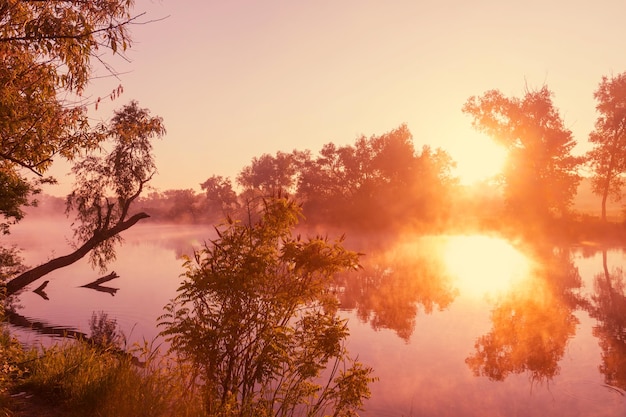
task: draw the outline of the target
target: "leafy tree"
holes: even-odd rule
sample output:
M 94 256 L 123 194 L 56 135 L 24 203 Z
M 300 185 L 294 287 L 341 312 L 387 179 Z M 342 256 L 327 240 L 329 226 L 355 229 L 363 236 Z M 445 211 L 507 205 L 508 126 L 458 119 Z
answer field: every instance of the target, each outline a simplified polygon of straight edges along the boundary
M 264 154 L 258 158 L 254 158 L 249 166 L 244 167 L 237 177 L 237 183 L 243 187 L 245 191 L 257 190 L 262 195 L 269 196 L 281 191 L 287 192 L 291 191 L 296 182 L 297 167 L 295 153 L 289 154 L 278 151 L 275 156 Z
M 87 117 L 85 101 L 76 96 L 83 92 L 92 75 L 92 59 L 106 64 L 100 51 L 107 50 L 119 54 L 130 45 L 131 39 L 127 27 L 138 17 L 129 15 L 133 0 L 65 1 L 37 1 L 5 0 L 0 3 L 0 178 L 3 190 L 0 194 L 0 212 L 7 221 L 5 226 L 24 217 L 20 207 L 28 204 L 30 196 L 38 191 L 40 182 L 56 156 L 72 160 L 81 151 L 95 149 L 104 138 L 100 130 L 90 128 Z M 30 172 L 41 179 L 28 179 L 25 173 Z
M 298 183 L 297 194 L 304 202 L 304 210 L 308 219 L 323 219 L 332 221 L 337 215 L 337 209 L 345 204 L 352 196 L 352 191 L 347 180 L 348 174 L 342 160 L 340 151 L 334 143 L 325 144 L 316 159 L 310 159 L 303 164 L 300 178 Z
M 326 415 L 330 408 L 335 416 L 353 415 L 368 395 L 371 369 L 349 359 L 343 343 L 348 334 L 346 322 L 337 315 L 337 301 L 330 291 L 331 279 L 336 272 L 357 266 L 357 255 L 344 249 L 340 241 L 330 242 L 320 237 L 305 240 L 291 235 L 301 211 L 294 202 L 283 198 L 264 199 L 264 208 L 259 220 L 253 223 L 229 222 L 216 240 L 211 241 L 186 262 L 186 272 L 177 297 L 166 306 L 166 312 L 160 319 L 162 331 L 182 360 L 189 361 L 197 372 L 208 415 L 233 416 L 257 416 Z M 328 383 L 322 382 L 321 375 L 326 368 L 330 373 Z
M 167 190 L 163 192 L 164 198 L 170 202 L 170 206 L 166 214 L 166 218 L 172 221 L 195 222 L 199 214 L 200 206 L 199 197 L 193 189 L 178 189 L 174 190 Z
M 596 107 L 599 114 L 595 124 L 595 130 L 590 133 L 589 140 L 595 146 L 587 154 L 593 173 L 592 180 L 593 192 L 601 196 L 601 219 L 606 222 L 606 205 L 609 195 L 615 201 L 620 201 L 622 194 L 622 188 L 624 184 L 624 173 L 626 173 L 626 72 L 614 77 L 604 77 L 594 95 L 598 103 Z
M 488 91 L 481 97 L 469 97 L 462 110 L 473 117 L 473 126 L 491 137 L 509 151 L 507 164 L 502 175 L 505 195 L 509 211 L 518 218 L 529 220 L 543 220 L 566 215 L 575 195 L 580 178 L 576 170 L 583 159 L 571 156 L 571 151 L 575 144 L 571 131 L 565 128 L 558 112 L 552 102 L 552 94 L 545 85 L 538 91 L 526 91 L 523 98 L 507 97 L 497 90 Z
M 453 183 L 449 173 L 454 163 L 446 152 L 424 147 L 421 153 L 415 152 L 412 135 L 405 124 L 380 136 L 359 137 L 354 144 L 338 147 L 331 143 L 325 145 L 316 159 L 310 159 L 303 164 L 298 186 L 298 195 L 304 202 L 306 218 L 360 228 L 378 228 L 406 222 L 415 218 L 425 222 L 431 221 L 445 205 L 445 197 Z
M 237 209 L 239 205 L 237 198 L 237 195 L 233 189 L 232 184 L 229 178 L 225 178 L 221 176 L 213 175 L 201 184 L 201 189 L 205 191 L 206 195 L 206 209 L 211 213 L 219 213 L 222 217 Z
M 320 152 L 320 156 L 314 161 L 306 163 L 298 185 L 298 194 L 304 201 L 304 209 L 308 216 L 312 215 L 328 221 L 351 226 L 379 226 L 381 219 L 390 220 L 384 214 L 384 205 L 391 203 L 388 196 L 410 180 L 415 156 L 411 135 L 406 126 L 402 125 L 397 129 L 382 135 L 368 138 L 361 136 L 351 145 L 339 147 L 332 143 L 326 144 Z
M 450 214 L 451 196 L 458 194 L 458 179 L 451 174 L 456 163 L 447 152 L 439 148 L 433 149 L 425 145 L 417 156 L 414 165 L 412 181 L 407 185 L 408 189 L 397 188 L 397 195 L 403 195 L 405 202 L 405 207 L 400 207 L 405 213 L 417 219 L 418 223 L 426 223 L 436 226 L 440 223 L 445 221 Z
M 152 150 L 151 139 L 164 135 L 165 131 L 161 117 L 152 117 L 147 109 L 138 108 L 138 103 L 134 101 L 115 113 L 110 126 L 106 132 L 107 137 L 113 138 L 114 145 L 110 153 L 101 157 L 90 154 L 72 168 L 76 178 L 75 190 L 67 197 L 67 212 L 76 211 L 76 226 L 74 232 L 77 243 L 76 250 L 70 254 L 56 258 L 22 273 L 7 283 L 7 296 L 12 294 L 54 270 L 70 265 L 89 253 L 92 264 L 104 269 L 109 261 L 115 259 L 115 245 L 123 240 L 119 233 L 131 227 L 142 219 L 149 217 L 145 212 L 131 214 L 132 203 L 138 198 L 156 171 Z

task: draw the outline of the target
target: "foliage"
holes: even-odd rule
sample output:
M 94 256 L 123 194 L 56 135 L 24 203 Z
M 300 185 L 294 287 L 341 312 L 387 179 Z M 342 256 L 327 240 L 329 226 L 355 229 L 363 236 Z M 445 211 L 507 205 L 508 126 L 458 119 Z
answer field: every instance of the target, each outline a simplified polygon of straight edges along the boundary
M 16 275 L 21 272 L 25 271 L 25 266 L 23 264 L 23 259 L 19 254 L 19 250 L 14 246 L 12 247 L 0 247 L 0 283 L 5 283 L 7 279 Z
M 135 100 L 116 112 L 110 126 L 106 130 L 106 136 L 113 139 L 113 149 L 105 156 L 89 155 L 72 167 L 76 180 L 74 191 L 66 199 L 66 210 L 68 214 L 73 210 L 77 211 L 74 232 L 76 242 L 75 249 L 72 253 L 52 259 L 24 272 L 7 282 L 7 295 L 11 295 L 54 270 L 68 266 L 89 254 L 92 265 L 104 270 L 107 264 L 115 258 L 115 245 L 121 241 L 121 233 L 149 215 L 141 212 L 130 215 L 133 203 L 140 195 L 156 171 L 152 150 L 151 139 L 164 135 L 165 131 L 160 117 L 152 117 L 147 109 L 140 109 Z
M 106 134 L 114 140 L 114 146 L 110 153 L 102 157 L 90 155 L 75 164 L 72 170 L 76 178 L 75 188 L 67 198 L 67 211 L 76 210 L 76 219 L 79 223 L 75 229 L 75 237 L 82 243 L 124 222 L 130 214 L 131 205 L 140 195 L 156 171 L 151 141 L 155 137 L 160 137 L 165 134 L 162 118 L 150 116 L 149 110 L 139 108 L 136 100 L 127 105 L 117 111 Z M 91 263 L 103 269 L 109 261 L 115 259 L 114 244 L 121 241 L 121 236 L 117 234 L 98 243 L 90 254 Z
M 420 153 L 416 153 L 412 141 L 412 135 L 405 124 L 398 128 L 379 136 L 359 137 L 353 146 L 349 145 L 338 147 L 331 143 L 325 145 L 316 159 L 308 159 L 303 162 L 297 190 L 298 197 L 304 201 L 304 211 L 308 220 L 328 222 L 348 227 L 379 229 L 389 225 L 402 224 L 417 220 L 423 223 L 434 222 L 444 215 L 443 209 L 454 186 L 450 173 L 453 162 L 447 153 L 438 149 L 434 151 L 425 146 Z
M 351 415 L 368 395 L 371 369 L 349 359 L 343 343 L 348 334 L 346 322 L 337 316 L 337 301 L 329 291 L 333 275 L 341 270 L 357 267 L 357 254 L 344 250 L 340 240 L 332 243 L 320 237 L 305 240 L 291 235 L 301 211 L 293 201 L 277 197 L 263 201 L 264 208 L 257 222 L 247 224 L 231 221 L 220 231 L 217 239 L 210 242 L 185 263 L 186 272 L 177 297 L 166 306 L 166 312 L 160 319 L 160 326 L 179 358 L 191 364 L 201 385 L 206 412 L 210 415 L 255 416 L 325 415 L 327 409 L 333 408 L 335 415 Z
M 82 151 L 95 149 L 103 139 L 100 131 L 89 126 L 85 104 L 80 98 L 72 99 L 72 93 L 82 93 L 91 77 L 93 58 L 104 63 L 100 50 L 106 49 L 119 54 L 129 46 L 131 40 L 127 27 L 133 20 L 130 14 L 133 0 L 106 0 L 90 2 L 27 1 L 7 0 L 0 3 L 0 176 L 6 180 L 7 193 L 0 194 L 0 209 L 5 218 L 19 221 L 23 215 L 19 208 L 27 203 L 29 196 L 37 191 L 37 180 L 27 179 L 22 171 L 27 170 L 40 177 L 48 170 L 56 156 L 71 160 Z
M 292 190 L 296 182 L 297 166 L 298 161 L 296 152 L 289 154 L 282 152 L 277 152 L 275 157 L 265 153 L 259 157 L 254 158 L 249 166 L 244 167 L 237 177 L 237 183 L 242 186 L 244 190 L 248 191 L 253 190 L 258 190 L 262 195 L 269 196 L 278 192 L 288 192 Z
M 236 211 L 240 207 L 236 193 L 233 189 L 230 179 L 214 175 L 201 184 L 201 188 L 205 193 L 206 199 L 204 203 L 204 209 L 207 215 L 211 216 L 215 221 L 218 216 L 220 220 Z
M 23 349 L 18 340 L 11 336 L 8 331 L 4 322 L 2 322 L 0 330 L 0 412 L 1 414 L 8 405 L 9 401 L 7 397 L 13 384 L 22 382 L 28 374 L 28 368 L 26 365 L 36 356 L 33 352 Z
M 97 314 L 93 311 L 89 324 L 91 333 L 90 334 L 90 341 L 96 346 L 104 348 L 112 347 L 115 348 L 120 348 L 123 340 L 123 336 L 117 329 L 117 321 L 114 319 L 109 319 L 107 313 L 101 312 Z
M 595 124 L 595 129 L 589 134 L 589 141 L 593 144 L 593 148 L 586 154 L 592 170 L 592 186 L 593 192 L 602 197 L 601 206 L 602 220 L 606 222 L 606 208 L 607 200 L 610 196 L 616 202 L 620 200 L 624 183 L 624 176 L 626 170 L 626 72 L 614 77 L 604 77 L 594 95 L 597 102 L 596 109 L 599 114 Z
M 325 145 L 317 157 L 313 158 L 310 151 L 295 150 L 290 153 L 277 152 L 274 156 L 266 154 L 252 160 L 251 164 L 243 168 L 236 179 L 241 191 L 237 194 L 230 179 L 215 174 L 199 185 L 204 193 L 197 193 L 190 189 L 153 192 L 140 200 L 141 206 L 150 211 L 153 220 L 192 223 L 220 223 L 226 217 L 248 219 L 249 212 L 259 209 L 263 197 L 289 192 L 303 204 L 303 212 L 309 225 L 324 224 L 359 230 L 382 230 L 414 224 L 433 229 L 449 220 L 451 203 L 458 192 L 458 182 L 451 174 L 455 163 L 447 152 L 425 146 L 418 152 L 414 151 L 411 134 L 406 126 L 402 126 L 380 136 L 358 138 L 354 145 L 339 147 L 331 143 Z
M 113 350 L 104 350 L 89 344 L 77 342 L 61 344 L 42 349 L 37 356 L 29 361 L 28 376 L 18 383 L 16 389 L 25 390 L 45 400 L 49 407 L 54 406 L 64 408 L 64 415 L 73 416 L 95 415 L 103 417 L 132 416 L 158 417 L 195 416 L 202 415 L 194 405 L 194 400 L 185 389 L 187 379 L 184 374 L 189 370 L 177 368 L 174 363 L 158 357 L 157 352 L 151 349 L 149 345 L 136 346 L 132 352 L 139 357 L 143 364 L 140 368 L 134 364 L 130 355 L 119 353 Z
M 566 215 L 572 203 L 580 178 L 577 173 L 577 168 L 582 160 L 571 155 L 571 151 L 575 144 L 571 131 L 565 128 L 559 114 L 552 101 L 552 93 L 545 86 L 536 91 L 526 91 L 524 98 L 507 97 L 497 90 L 488 91 L 481 97 L 469 97 L 462 110 L 473 117 L 473 126 L 491 137 L 509 151 L 508 160 L 503 174 L 504 190 L 510 212 L 519 218 L 537 220 L 544 220 L 554 216 L 562 216 Z

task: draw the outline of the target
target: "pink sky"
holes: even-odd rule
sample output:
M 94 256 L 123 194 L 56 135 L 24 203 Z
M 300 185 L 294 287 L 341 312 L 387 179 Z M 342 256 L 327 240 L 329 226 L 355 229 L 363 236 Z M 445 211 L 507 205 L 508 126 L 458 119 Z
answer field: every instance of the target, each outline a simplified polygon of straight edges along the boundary
M 601 0 L 535 1 L 514 2 L 490 0 L 468 1 L 276 1 L 210 1 L 136 0 L 135 12 L 147 12 L 145 19 L 167 19 L 133 28 L 135 42 L 129 54 L 131 64 L 111 60 L 122 75 L 123 95 L 92 114 L 97 119 L 109 119 L 113 110 L 133 99 L 163 118 L 169 133 L 155 148 L 159 173 L 152 183 L 159 189 L 194 188 L 214 174 L 233 178 L 254 157 L 269 152 L 311 149 L 315 155 L 325 143 L 352 144 L 359 135 L 379 135 L 406 123 L 412 132 L 417 150 L 425 144 L 446 149 L 459 164 L 459 174 L 466 175 L 481 168 L 489 169 L 489 139 L 472 131 L 471 120 L 460 111 L 467 98 L 497 88 L 507 95 L 522 96 L 525 86 L 536 89 L 545 83 L 555 94 L 554 101 L 579 144 L 575 152 L 584 152 L 596 116 L 593 94 L 602 76 L 626 72 L 626 24 L 626 2 Z M 120 82 L 108 78 L 94 83 L 89 94 L 105 95 Z M 61 163 L 55 170 L 62 184 L 47 192 L 64 195 L 71 180 L 62 174 L 64 167 Z

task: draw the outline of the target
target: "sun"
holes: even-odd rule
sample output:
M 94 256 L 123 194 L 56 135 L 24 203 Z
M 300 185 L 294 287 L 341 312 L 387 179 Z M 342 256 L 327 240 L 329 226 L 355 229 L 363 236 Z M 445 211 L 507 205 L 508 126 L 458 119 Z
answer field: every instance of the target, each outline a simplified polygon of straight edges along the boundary
M 477 134 L 466 135 L 463 145 L 454 150 L 452 156 L 457 164 L 455 172 L 459 179 L 462 185 L 471 185 L 488 179 L 502 172 L 507 156 L 507 152 L 504 147 L 496 143 L 486 136 Z

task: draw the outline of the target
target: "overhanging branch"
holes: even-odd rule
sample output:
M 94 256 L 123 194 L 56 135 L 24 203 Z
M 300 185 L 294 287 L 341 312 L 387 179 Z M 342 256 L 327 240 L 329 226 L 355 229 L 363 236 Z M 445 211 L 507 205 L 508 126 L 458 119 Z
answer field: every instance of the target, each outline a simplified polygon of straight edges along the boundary
M 37 280 L 53 271 L 70 265 L 81 259 L 102 242 L 118 234 L 131 227 L 141 220 L 150 217 L 147 213 L 142 212 L 132 216 L 126 221 L 120 222 L 110 229 L 97 232 L 88 240 L 73 252 L 64 256 L 58 257 L 25 272 L 10 281 L 6 284 L 6 295 L 10 296 Z

